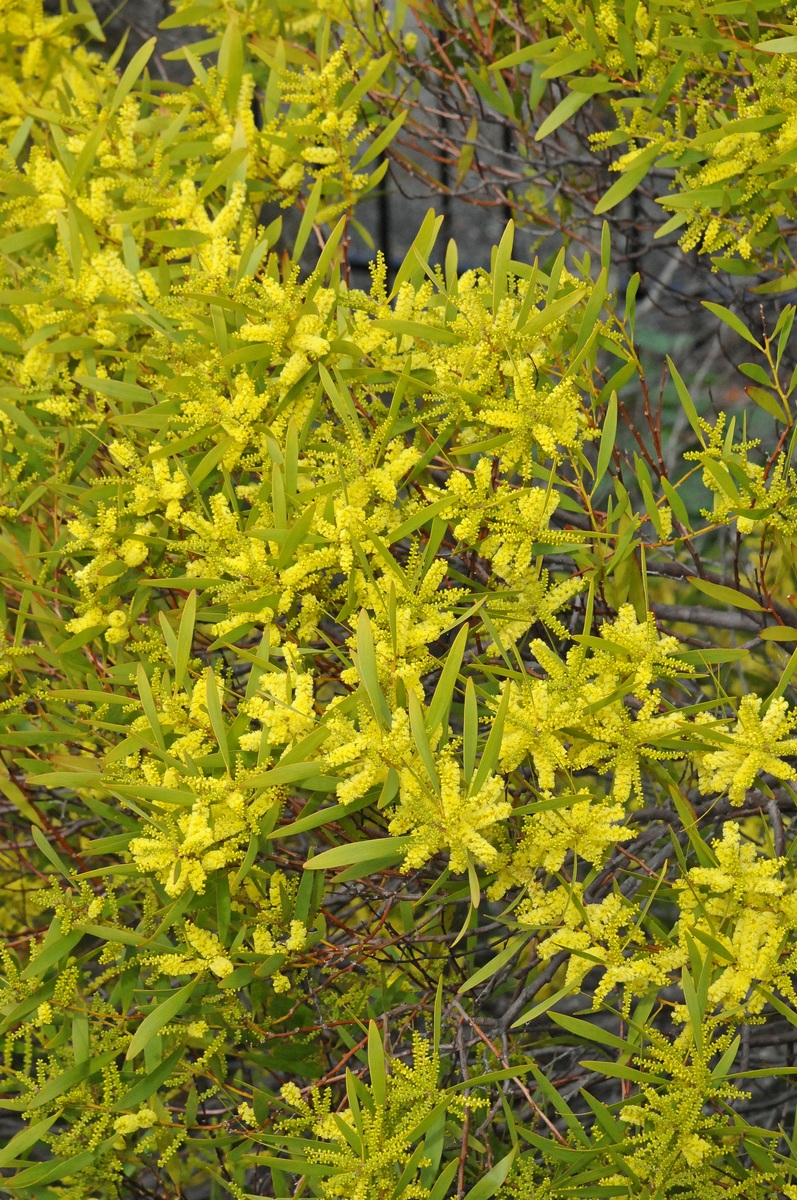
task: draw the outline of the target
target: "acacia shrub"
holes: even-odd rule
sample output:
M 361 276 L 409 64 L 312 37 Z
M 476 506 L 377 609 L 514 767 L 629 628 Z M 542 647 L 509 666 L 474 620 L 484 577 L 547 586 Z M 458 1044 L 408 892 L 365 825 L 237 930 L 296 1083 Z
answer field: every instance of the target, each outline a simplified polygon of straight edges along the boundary
M 368 293 L 347 284 L 347 245 L 357 199 L 380 181 L 375 162 L 405 119 L 382 86 L 393 68 L 386 52 L 374 59 L 343 13 L 282 31 L 255 5 L 215 20 L 190 88 L 161 87 L 146 74 L 148 46 L 119 74 L 76 44 L 90 10 L 53 18 L 11 2 L 1 14 L 8 88 L 2 179 L 2 687 L 4 1108 L 15 1125 L 0 1155 L 6 1194 L 60 1200 L 188 1194 L 354 1197 L 360 1200 L 797 1195 L 788 1063 L 767 1047 L 789 1042 L 795 1022 L 794 733 L 793 379 L 785 369 L 795 308 L 787 304 L 760 330 L 715 304 L 709 310 L 747 343 L 764 437 L 757 444 L 734 416 L 711 416 L 671 363 L 671 386 L 692 432 L 692 448 L 673 468 L 635 339 L 635 287 L 613 294 L 609 229 L 594 254 L 562 251 L 541 265 L 516 259 L 510 223 L 486 271 L 460 271 L 454 243 L 431 265 L 441 219 L 429 212 L 393 282 L 377 256 Z M 271 201 L 301 208 L 298 237 L 287 251 L 259 215 Z M 627 403 L 640 395 L 648 425 L 632 426 Z M 319 252 L 309 273 L 299 263 L 314 242 Z

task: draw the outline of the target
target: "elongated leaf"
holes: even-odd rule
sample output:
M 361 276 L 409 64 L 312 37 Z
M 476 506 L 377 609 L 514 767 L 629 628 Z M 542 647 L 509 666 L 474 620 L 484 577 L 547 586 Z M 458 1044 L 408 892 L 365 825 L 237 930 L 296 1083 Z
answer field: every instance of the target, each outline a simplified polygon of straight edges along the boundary
M 701 1054 L 703 1045 L 703 1036 L 702 1029 L 703 1015 L 694 981 L 688 971 L 684 969 L 682 973 L 682 983 L 685 1002 L 690 1022 L 692 1035 L 697 1053 Z
M 409 836 L 383 838 L 371 841 L 361 841 L 335 847 L 307 860 L 304 865 L 304 870 L 325 870 L 353 864 L 366 865 L 372 862 L 382 864 L 389 860 L 398 861 L 412 840 Z
M 502 743 L 504 725 L 510 702 L 511 694 L 509 685 L 505 685 L 502 697 L 495 715 L 488 739 L 478 767 L 469 789 L 471 794 L 476 794 L 486 781 L 489 774 L 494 771 L 497 765 Z
M 600 439 L 598 456 L 593 487 L 593 495 L 601 481 L 610 463 L 615 444 L 617 424 L 618 404 L 616 392 L 612 392 L 607 408 Z
M 136 677 L 143 710 L 158 745 L 161 749 L 165 749 L 165 742 L 162 728 L 160 722 L 156 702 L 148 679 L 143 664 L 139 662 L 136 672 Z
M 387 1064 L 381 1034 L 375 1021 L 371 1020 L 369 1024 L 368 1043 L 368 1060 L 371 1085 L 376 1103 L 381 1106 L 385 1105 L 387 1101 Z
M 357 631 L 357 658 L 356 663 L 359 674 L 377 721 L 389 727 L 391 718 L 390 711 L 379 683 L 376 656 L 371 623 L 367 613 L 363 608 L 359 615 Z
M 737 1056 L 741 1041 L 741 1037 L 738 1034 L 733 1040 L 716 1065 L 712 1070 L 712 1076 L 717 1079 L 725 1078 L 729 1072 Z
M 570 91 L 556 106 L 540 126 L 535 134 L 535 138 L 538 142 L 548 136 L 574 115 L 590 98 L 588 94 Z
M 717 303 L 706 301 L 700 301 L 705 307 L 742 338 L 763 352 L 763 348 L 741 320 L 730 310 L 724 306 Z
M 417 697 L 414 691 L 410 691 L 408 699 L 411 730 L 415 744 L 427 775 L 435 789 L 439 794 L 440 784 L 433 753 L 429 741 L 423 712 Z
M 184 1051 L 183 1046 L 179 1047 L 152 1071 L 138 1081 L 114 1103 L 112 1111 L 119 1112 L 135 1110 L 152 1097 L 175 1070 L 183 1057 Z
M 423 270 L 418 265 L 418 260 L 425 261 L 428 257 L 434 245 L 443 217 L 436 214 L 434 209 L 429 209 L 408 252 L 396 275 L 390 297 L 396 296 L 404 283 L 410 281 L 417 272 Z
M 659 152 L 658 146 L 642 153 L 630 168 L 622 174 L 618 180 L 613 184 L 596 205 L 593 211 L 596 216 L 609 211 L 629 195 L 646 176 L 653 165 L 653 161 Z
M 460 995 L 480 985 L 498 972 L 519 953 L 530 938 L 530 934 L 523 934 L 509 940 L 502 950 L 481 967 L 463 983 L 459 989 Z
M 490 1171 L 467 1192 L 464 1200 L 488 1200 L 495 1195 L 507 1177 L 517 1154 L 517 1148 L 513 1148 L 510 1153 L 496 1163 Z
M 85 1150 L 67 1159 L 59 1157 L 33 1165 L 14 1176 L 13 1183 L 4 1180 L 4 1186 L 26 1196 L 32 1196 L 36 1193 L 25 1190 L 50 1182 L 67 1178 L 75 1173 L 91 1166 L 97 1160 L 98 1150 Z
M 305 207 L 293 248 L 293 261 L 299 262 L 308 240 L 320 206 L 323 184 L 323 177 L 318 177 L 306 202 Z
M 67 1069 L 46 1084 L 27 1104 L 28 1109 L 36 1109 L 48 1104 L 87 1078 L 102 1071 L 111 1061 L 117 1057 L 117 1052 L 111 1051 L 94 1057 Z
M 457 1172 L 459 1165 L 459 1160 L 455 1159 L 446 1164 L 429 1194 L 428 1200 L 445 1200 L 449 1193 L 449 1188 Z
M 389 122 L 385 128 L 368 147 L 358 162 L 356 169 L 360 170 L 379 156 L 393 140 L 402 127 L 408 115 L 409 110 L 405 109 Z
M 239 165 L 245 161 L 249 152 L 248 147 L 244 146 L 233 150 L 228 154 L 213 168 L 198 194 L 198 199 L 203 200 L 224 185 Z
M 228 772 L 232 772 L 232 760 L 227 735 L 227 730 L 224 722 L 222 706 L 214 673 L 211 668 L 206 675 L 206 697 L 208 713 L 212 728 Z
M 146 41 L 133 56 L 125 70 L 110 102 L 109 109 L 111 114 L 115 113 L 136 83 L 147 64 L 157 44 L 157 39 L 153 37 Z
M 446 657 L 445 664 L 427 712 L 426 725 L 431 735 L 442 721 L 451 704 L 455 686 L 467 643 L 470 628 L 464 623 Z
M 38 826 L 34 824 L 31 829 L 31 834 L 36 844 L 42 852 L 63 876 L 68 880 L 70 877 L 69 871 L 66 865 Z
M 696 409 L 688 390 L 670 357 L 667 355 L 667 363 L 683 408 L 691 426 L 702 445 L 706 445 L 705 438 Z
M 197 591 L 193 589 L 186 600 L 181 617 L 177 639 L 176 651 L 174 660 L 175 670 L 175 680 L 178 686 L 185 686 L 187 670 L 192 648 L 197 604 Z
M 473 773 L 476 759 L 478 739 L 478 713 L 477 700 L 473 681 L 471 677 L 466 681 L 464 712 L 463 745 L 463 765 L 465 780 L 469 787 Z
M 782 626 L 774 625 L 763 629 L 758 634 L 759 638 L 766 641 L 789 642 L 797 640 L 797 628 L 792 626 Z
M 702 579 L 697 576 L 689 576 L 689 584 L 708 596 L 725 604 L 744 610 L 761 612 L 765 611 L 757 601 L 733 588 Z
M 797 36 L 791 35 L 782 37 L 760 42 L 755 45 L 755 49 L 761 52 L 774 55 L 781 54 L 793 54 L 797 53 Z
M 81 939 L 83 935 L 80 930 L 73 929 L 68 933 L 62 933 L 60 920 L 55 918 L 49 928 L 39 951 L 35 958 L 31 960 L 22 972 L 22 979 L 35 979 L 43 975 L 54 966 L 68 957 L 71 952 Z
M 0 1147 L 0 1168 L 7 1166 L 40 1140 L 60 1114 L 56 1113 L 35 1124 L 23 1129 L 12 1137 L 4 1146 Z
M 595 1042 L 602 1045 L 617 1048 L 629 1053 L 633 1053 L 633 1047 L 624 1039 L 615 1035 L 595 1024 L 559 1013 L 554 1012 L 550 1014 L 552 1020 L 566 1030 L 590 1042 Z
M 451 508 L 451 501 L 448 497 L 444 497 L 409 517 L 386 536 L 387 543 L 391 545 L 409 535 L 446 510 Z
M 125 1057 L 128 1061 L 136 1057 L 159 1032 L 165 1025 L 169 1023 L 181 1012 L 195 989 L 198 981 L 194 979 L 170 995 L 146 1016 L 132 1038 Z

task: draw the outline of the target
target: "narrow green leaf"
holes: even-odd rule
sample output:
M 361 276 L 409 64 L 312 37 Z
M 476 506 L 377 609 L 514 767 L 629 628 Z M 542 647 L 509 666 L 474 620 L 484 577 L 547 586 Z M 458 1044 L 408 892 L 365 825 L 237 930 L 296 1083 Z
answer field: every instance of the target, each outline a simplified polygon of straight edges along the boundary
M 66 959 L 83 936 L 81 930 L 73 929 L 67 934 L 62 933 L 60 920 L 55 918 L 49 928 L 42 943 L 41 948 L 35 957 L 28 964 L 21 973 L 22 979 L 34 979 L 40 977 L 57 964 Z
M 489 774 L 494 770 L 497 765 L 503 737 L 503 729 L 510 702 L 510 686 L 508 682 L 504 687 L 503 694 L 493 721 L 489 736 L 477 770 L 469 789 L 471 795 L 477 794 L 486 781 Z
M 304 870 L 322 870 L 333 869 L 351 864 L 364 865 L 378 862 L 380 866 L 389 861 L 398 861 L 403 855 L 410 843 L 411 837 L 406 835 L 399 837 L 390 837 L 367 841 L 361 841 L 335 847 L 307 860 L 304 865 Z
M 397 272 L 391 293 L 391 298 L 396 296 L 405 282 L 409 282 L 416 273 L 423 270 L 418 266 L 418 258 L 425 262 L 431 252 L 439 230 L 443 217 L 436 214 L 434 209 L 429 208 L 415 238 Z
M 364 687 L 376 720 L 384 726 L 390 727 L 391 716 L 390 710 L 379 683 L 377 664 L 372 628 L 369 616 L 365 609 L 362 609 L 358 618 L 356 668 Z
M 607 1031 L 595 1024 L 559 1013 L 553 1012 L 549 1015 L 552 1020 L 566 1030 L 589 1042 L 597 1043 L 604 1046 L 616 1048 L 628 1053 L 633 1053 L 633 1047 L 624 1039 Z
M 741 1041 L 740 1035 L 737 1035 L 722 1056 L 711 1072 L 713 1078 L 720 1079 L 725 1078 L 733 1065 L 739 1049 Z
M 246 161 L 250 149 L 246 145 L 233 150 L 224 157 L 211 171 L 198 194 L 198 200 L 203 201 L 214 192 L 222 187 L 232 175 L 236 168 Z
M 653 160 L 659 153 L 659 146 L 652 147 L 640 154 L 635 162 L 609 189 L 595 206 L 593 211 L 596 216 L 611 210 L 631 193 L 647 175 L 653 164 Z
M 368 1062 L 371 1085 L 376 1104 L 383 1107 L 387 1102 L 387 1064 L 381 1035 L 375 1020 L 370 1020 L 368 1036 Z
M 341 217 L 325 243 L 324 248 L 314 269 L 311 285 L 308 289 L 308 300 L 312 297 L 321 285 L 325 276 L 331 265 L 335 253 L 346 229 L 346 217 Z
M 535 140 L 539 141 L 548 136 L 577 112 L 591 98 L 588 94 L 570 91 L 556 106 L 539 127 L 535 136 Z
M 306 246 L 319 209 L 323 187 L 323 176 L 320 176 L 316 181 L 306 201 L 304 210 L 293 248 L 292 258 L 294 262 L 299 262 Z
M 384 73 L 393 56 L 389 51 L 372 62 L 365 73 L 344 99 L 339 111 L 343 111 L 359 103 L 369 90 L 374 87 Z
M 760 42 L 755 45 L 755 49 L 761 52 L 774 55 L 781 54 L 793 54 L 797 53 L 797 36 L 791 35 Z
M 493 282 L 493 312 L 497 313 L 501 302 L 507 294 L 507 281 L 511 260 L 515 228 L 514 223 L 511 219 L 507 224 L 498 246 L 492 266 Z
M 698 1054 L 702 1053 L 703 1041 L 703 1033 L 702 1028 L 703 1016 L 694 982 L 689 972 L 684 968 L 682 972 L 682 984 L 685 1002 L 690 1021 L 691 1028 L 696 1050 Z
M 4 1146 L 0 1147 L 0 1168 L 6 1167 L 39 1141 L 58 1117 L 60 1113 L 56 1113 L 41 1121 L 23 1129 L 12 1137 Z M 4 1182 L 13 1184 L 13 1178 Z
M 706 445 L 705 438 L 695 406 L 683 381 L 670 357 L 666 355 L 666 360 L 682 406 L 692 428 L 702 445 Z
M 444 497 L 415 513 L 386 535 L 387 544 L 392 545 L 428 523 L 447 509 L 452 507 L 451 497 Z
M 119 1112 L 135 1110 L 151 1098 L 166 1081 L 181 1061 L 185 1053 L 184 1047 L 180 1046 L 152 1071 L 138 1081 L 113 1104 L 112 1111 Z
M 197 602 L 197 591 L 193 589 L 186 600 L 181 617 L 177 638 L 176 650 L 174 659 L 175 671 L 175 681 L 179 687 L 186 687 L 186 679 L 193 641 Z
M 517 1154 L 516 1146 L 503 1158 L 496 1163 L 489 1172 L 470 1189 L 465 1196 L 465 1200 L 490 1200 L 496 1193 L 505 1181 L 508 1175 Z
M 36 824 L 32 824 L 31 829 L 31 834 L 33 839 L 38 847 L 47 858 L 66 879 L 70 879 L 69 869 L 55 850 L 40 828 Z
M 577 341 L 573 353 L 575 357 L 574 362 L 578 361 L 579 352 L 585 347 L 597 329 L 601 311 L 605 301 L 608 284 L 608 268 L 602 268 L 585 308 L 581 319 Z
M 469 627 L 466 622 L 461 628 L 445 659 L 445 664 L 427 712 L 426 725 L 430 735 L 442 722 L 451 705 L 455 687 L 469 635 Z
M 402 127 L 409 113 L 409 109 L 404 109 L 394 118 L 389 123 L 367 148 L 357 164 L 355 169 L 359 171 L 379 156 L 393 140 Z
M 157 743 L 159 749 L 165 749 L 165 741 L 153 693 L 143 665 L 140 661 L 136 670 L 136 677 L 143 710 Z
M 129 1061 L 142 1051 L 164 1026 L 170 1022 L 180 1013 L 195 989 L 198 980 L 194 979 L 174 992 L 148 1014 L 144 1019 L 132 1038 L 125 1057 Z
M 434 756 L 430 745 L 422 708 L 414 690 L 409 690 L 408 702 L 410 723 L 413 739 L 427 775 L 435 790 L 439 795 L 440 783 L 436 768 Z
M 716 316 L 738 335 L 761 351 L 764 349 L 740 319 L 730 310 L 724 306 L 717 303 L 706 301 L 701 301 L 702 305 Z
M 310 504 L 292 526 L 288 535 L 281 547 L 276 566 L 277 570 L 282 570 L 296 560 L 298 550 L 304 544 L 316 514 L 316 508 L 314 504 Z
M 599 446 L 598 456 L 592 492 L 593 496 L 599 484 L 603 478 L 610 463 L 615 444 L 618 412 L 618 402 L 616 392 L 612 392 L 604 419 Z
M 776 420 L 783 421 L 788 414 L 777 397 L 771 390 L 750 385 L 744 388 L 748 396 L 761 408 Z
M 675 517 L 688 532 L 691 527 L 688 513 L 685 505 L 679 494 L 666 477 L 662 475 L 660 482 L 666 498 Z
M 212 729 L 220 749 L 228 773 L 232 773 L 232 760 L 227 735 L 227 730 L 224 722 L 222 705 L 214 672 L 211 667 L 208 671 L 206 679 L 206 697 L 208 713 Z
M 67 1069 L 46 1084 L 33 1098 L 28 1104 L 28 1108 L 32 1110 L 48 1104 L 90 1076 L 99 1072 L 118 1056 L 118 1051 L 109 1051 Z
M 541 57 L 548 53 L 553 47 L 558 45 L 560 41 L 559 36 L 554 38 L 544 39 L 539 42 L 531 42 L 522 48 L 503 57 L 488 65 L 491 71 L 503 71 Z
M 549 1011 L 560 1000 L 572 993 L 574 985 L 566 985 L 550 996 L 538 1002 L 518 1018 L 511 1027 L 514 1029 L 535 1019 L 539 1016 Z
M 734 588 L 704 580 L 696 576 L 690 576 L 687 581 L 695 588 L 708 596 L 725 604 L 744 610 L 760 612 L 765 611 L 759 603 L 752 598 L 739 592 Z
M 132 89 L 146 66 L 157 44 L 157 38 L 152 37 L 135 53 L 123 74 L 110 102 L 109 111 L 112 115 L 117 111 L 126 97 Z
M 489 979 L 499 971 L 520 952 L 531 936 L 530 934 L 522 934 L 510 939 L 500 952 L 481 967 L 462 984 L 458 992 L 462 994 L 473 989 Z
M 474 683 L 472 678 L 467 679 L 465 692 L 463 738 L 463 769 L 466 783 L 469 787 L 473 773 L 476 759 L 478 740 L 478 709 Z
M 767 641 L 784 642 L 788 642 L 797 640 L 797 627 L 787 626 L 772 625 L 761 630 L 758 635 L 760 639 Z
M 446 1164 L 429 1194 L 428 1200 L 445 1200 L 449 1193 L 449 1188 L 453 1181 L 459 1166 L 459 1160 L 455 1159 Z

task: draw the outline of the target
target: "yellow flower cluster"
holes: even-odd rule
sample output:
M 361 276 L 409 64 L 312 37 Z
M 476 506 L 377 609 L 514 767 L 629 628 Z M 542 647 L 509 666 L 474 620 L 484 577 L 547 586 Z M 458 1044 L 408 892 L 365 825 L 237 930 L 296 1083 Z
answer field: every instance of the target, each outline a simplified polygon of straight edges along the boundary
M 796 1001 L 791 977 L 797 964 L 797 902 L 793 874 L 784 861 L 765 856 L 754 842 L 744 840 L 738 823 L 728 822 L 713 847 L 716 865 L 691 867 L 674 886 L 680 913 L 669 941 L 645 929 L 644 916 L 637 903 L 616 893 L 597 903 L 583 903 L 577 886 L 558 885 L 546 891 L 534 881 L 518 912 L 520 924 L 534 928 L 555 927 L 537 948 L 543 961 L 563 951 L 570 955 L 564 985 L 575 988 L 594 967 L 602 969 L 601 981 L 592 989 L 594 1009 L 598 1009 L 614 987 L 624 988 L 623 1007 L 627 1014 L 633 996 L 646 996 L 652 988 L 664 987 L 680 971 L 690 966 L 695 947 L 714 958 L 707 994 L 707 1018 L 716 1024 L 735 1023 L 743 1015 L 759 1015 L 773 990 L 781 992 L 791 1004 Z M 691 1019 L 685 1004 L 675 1008 L 680 1020 L 689 1026 Z
M 709 988 L 708 999 L 711 1006 L 732 1017 L 742 1008 L 753 1015 L 762 1012 L 770 990 L 777 987 L 793 1005 L 797 1001 L 791 980 L 797 963 L 797 900 L 793 875 L 785 861 L 766 857 L 753 842 L 744 840 L 738 823 L 727 822 L 722 837 L 713 843 L 717 866 L 691 868 L 684 879 L 676 884 L 681 912 L 677 930 L 685 956 L 688 952 L 688 938 L 719 941 L 723 953 L 717 964 L 719 969 Z
M 279 801 L 280 793 L 275 789 L 249 790 L 245 777 L 235 781 L 193 774 L 179 775 L 173 767 L 159 773 L 153 762 L 145 759 L 140 766 L 134 760 L 124 773 L 131 781 L 142 776 L 164 799 L 155 803 L 156 814 L 152 824 L 144 825 L 141 835 L 131 840 L 130 853 L 141 870 L 159 876 L 168 895 L 179 896 L 188 888 L 204 893 L 209 874 L 240 863 L 253 832 L 257 830 L 265 813 Z M 190 743 L 195 754 L 202 750 L 190 736 L 180 739 Z M 180 796 L 178 809 L 168 798 L 173 789 Z
M 171 975 L 194 973 L 208 969 L 221 980 L 233 972 L 233 964 L 225 954 L 218 936 L 207 930 L 199 927 L 190 922 L 185 922 L 185 938 L 189 952 L 188 954 L 165 955 L 158 958 L 155 962 L 160 973 Z
M 407 870 L 420 866 L 440 850 L 448 850 L 451 869 L 456 872 L 466 872 L 469 859 L 490 870 L 495 870 L 504 857 L 492 842 L 497 827 L 511 814 L 512 806 L 505 793 L 505 784 L 501 776 L 491 775 L 475 794 L 470 794 L 463 784 L 460 763 L 447 747 L 436 757 L 437 780 L 425 778 L 417 762 L 403 768 L 400 775 L 400 799 L 390 823 L 390 833 L 401 834 L 411 830 L 412 836 L 403 865 Z
M 695 757 L 699 768 L 701 789 L 706 793 L 727 793 L 733 805 L 741 805 L 757 778 L 764 773 L 786 780 L 797 778 L 797 770 L 786 759 L 797 754 L 797 739 L 789 736 L 797 723 L 797 714 L 782 697 L 773 698 L 765 707 L 761 697 L 748 695 L 741 697 L 737 719 L 733 727 L 708 719 L 711 727 L 707 732 L 708 737 L 725 743 L 721 750 L 696 753 Z
M 320 1187 L 324 1200 L 370 1200 L 377 1195 L 381 1180 L 401 1171 L 412 1177 L 423 1159 L 411 1150 L 418 1136 L 416 1129 L 441 1101 L 438 1083 L 439 1063 L 427 1042 L 414 1032 L 412 1042 L 413 1063 L 409 1065 L 398 1058 L 390 1058 L 384 1099 L 376 1103 L 374 1088 L 362 1088 L 356 1114 L 350 1106 L 333 1113 L 331 1095 L 327 1089 L 312 1088 L 307 1100 L 295 1084 L 289 1083 L 281 1088 L 282 1099 L 294 1112 L 280 1121 L 281 1128 L 294 1134 L 310 1129 L 315 1138 L 329 1145 L 316 1144 L 308 1153 L 311 1163 L 328 1165 L 334 1169 Z M 409 1200 L 422 1195 L 419 1185 L 410 1182 L 401 1194 Z M 486 1098 L 475 1095 L 469 1098 L 470 1109 L 475 1112 L 486 1104 Z M 457 1096 L 451 1095 L 448 1107 L 457 1112 Z
M 656 745 L 661 742 L 670 743 L 682 729 L 682 719 L 677 713 L 662 711 L 661 690 L 650 685 L 657 676 L 669 677 L 684 669 L 672 660 L 679 644 L 672 638 L 660 638 L 651 616 L 640 624 L 631 605 L 624 605 L 615 622 L 604 624 L 590 654 L 583 645 L 573 648 L 564 662 L 539 640 L 531 644 L 540 665 L 547 671 L 548 679 L 528 679 L 512 687 L 506 729 L 501 750 L 501 766 L 512 771 L 530 755 L 543 793 L 553 789 L 557 771 L 596 768 L 614 771 L 612 795 L 616 802 L 624 803 L 632 792 L 640 794 L 642 762 L 677 756 L 677 750 Z

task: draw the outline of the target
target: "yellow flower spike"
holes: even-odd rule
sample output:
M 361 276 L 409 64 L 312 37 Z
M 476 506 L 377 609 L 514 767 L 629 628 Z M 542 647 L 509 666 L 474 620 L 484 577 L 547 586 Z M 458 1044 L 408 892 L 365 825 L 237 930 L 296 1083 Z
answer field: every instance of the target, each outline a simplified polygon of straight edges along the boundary
M 797 770 L 784 759 L 797 753 L 797 739 L 789 736 L 797 723 L 797 715 L 782 696 L 771 701 L 765 713 L 761 714 L 762 699 L 751 694 L 741 698 L 736 724 L 727 734 L 732 744 L 719 750 L 703 753 L 697 756 L 701 790 L 706 793 L 727 791 L 732 804 L 741 806 L 759 774 L 766 773 L 784 780 L 797 778 Z

